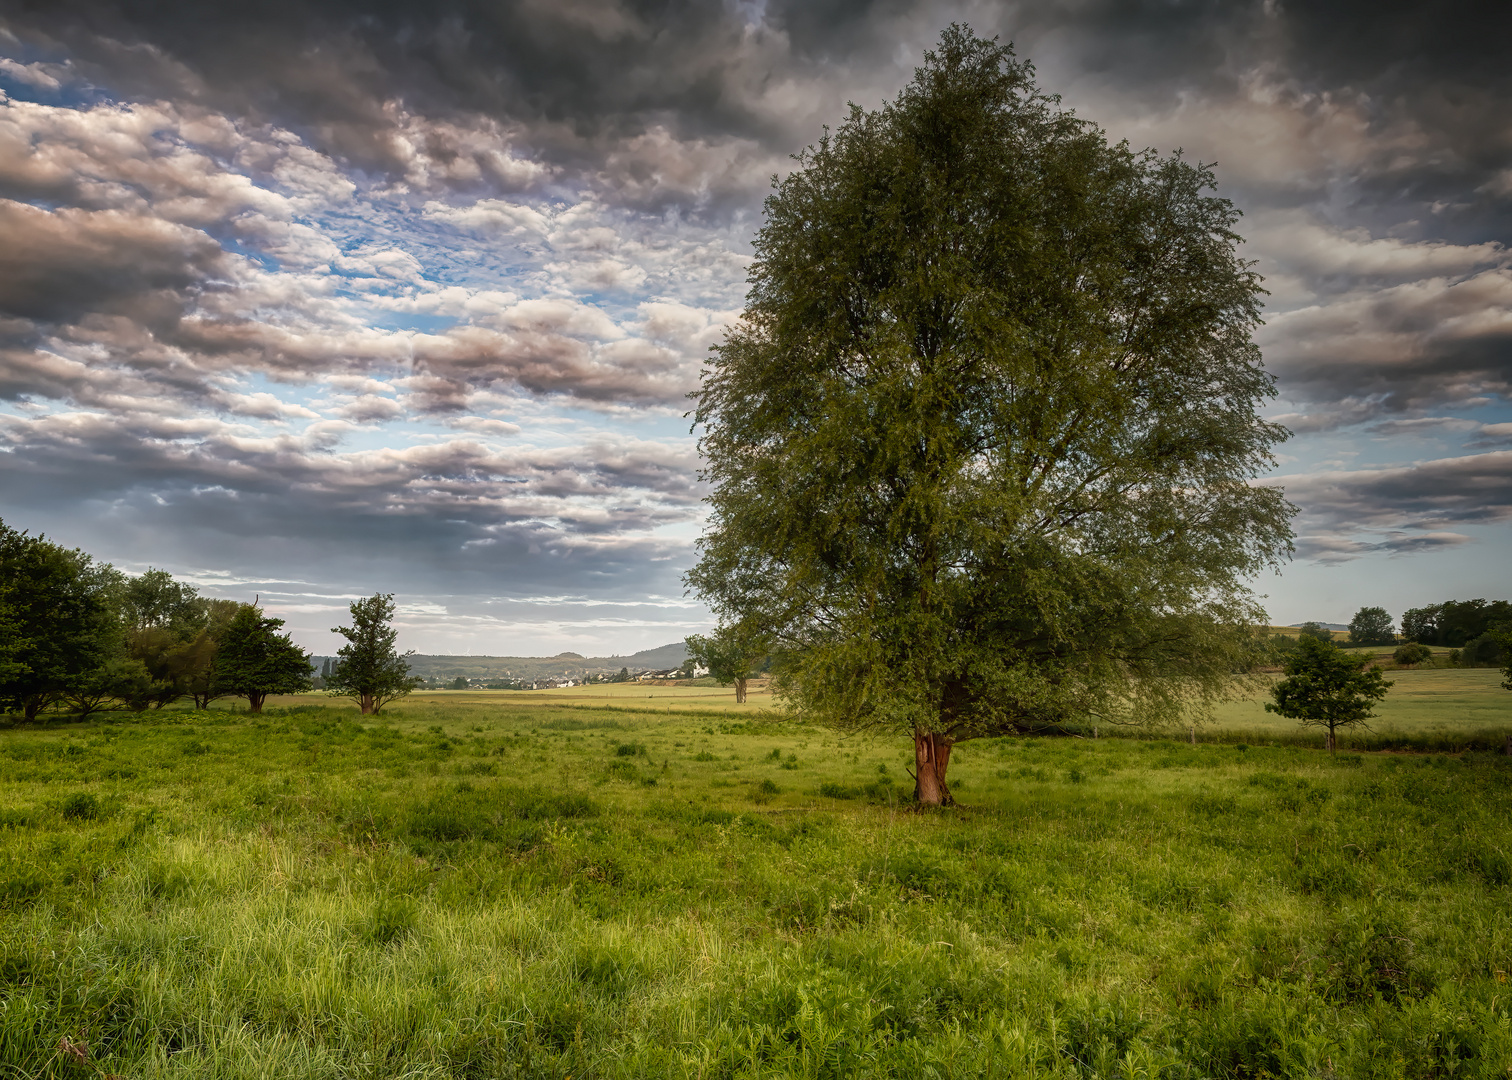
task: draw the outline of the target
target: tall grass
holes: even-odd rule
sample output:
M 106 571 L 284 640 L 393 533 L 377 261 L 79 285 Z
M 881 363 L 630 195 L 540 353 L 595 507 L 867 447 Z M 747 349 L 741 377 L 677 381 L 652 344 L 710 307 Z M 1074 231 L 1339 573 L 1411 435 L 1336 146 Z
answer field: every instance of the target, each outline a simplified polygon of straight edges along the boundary
M 906 746 L 803 727 L 682 714 L 592 713 L 460 704 L 401 709 L 370 724 L 346 708 L 304 708 L 257 720 L 240 714 L 0 733 L 0 1076 L 429 1077 L 1022 1077 L 1499 1076 L 1512 1068 L 1512 844 L 1512 761 L 1493 755 L 1329 755 L 1297 747 L 1118 739 L 994 740 L 962 746 L 951 764 L 958 811 L 909 812 Z

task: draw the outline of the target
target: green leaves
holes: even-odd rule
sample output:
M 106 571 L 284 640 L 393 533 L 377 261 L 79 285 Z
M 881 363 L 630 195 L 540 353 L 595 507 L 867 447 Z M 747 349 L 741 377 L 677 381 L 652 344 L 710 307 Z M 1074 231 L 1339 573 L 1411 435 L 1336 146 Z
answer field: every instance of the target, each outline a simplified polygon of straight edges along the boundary
M 408 694 L 423 684 L 424 680 L 411 674 L 405 658 L 395 651 L 397 632 L 391 624 L 395 611 L 392 594 L 377 594 L 372 597 L 350 603 L 352 626 L 332 628 L 332 632 L 341 634 L 349 642 L 339 650 L 338 658 L 326 680 L 326 687 L 330 692 L 357 700 L 364 715 L 379 712 L 384 704 Z
M 216 681 L 220 690 L 248 698 L 253 712 L 260 712 L 263 700 L 269 694 L 301 693 L 310 690 L 312 685 L 309 655 L 292 643 L 288 635 L 277 633 L 284 620 L 265 617 L 260 609 L 251 605 L 242 605 L 224 631 L 216 657 Z
M 1255 408 L 1273 389 L 1249 334 L 1258 320 L 1260 283 L 1236 252 L 1235 209 L 1209 194 L 1211 169 L 1110 144 L 1098 129 L 1060 110 L 1006 48 L 954 27 L 897 100 L 874 114 L 857 110 L 806 154 L 768 202 L 743 319 L 710 358 L 695 411 L 713 492 L 709 530 L 688 581 L 730 624 L 746 622 L 776 636 L 774 675 L 789 701 L 848 725 L 873 724 L 970 734 L 1041 727 L 1090 714 L 1116 721 L 1167 719 L 1222 692 L 1244 658 L 1244 625 L 1262 619 L 1244 580 L 1289 551 L 1289 508 L 1278 491 L 1251 485 L 1285 431 L 1258 419 Z
M 1267 711 L 1298 720 L 1305 726 L 1324 726 L 1332 733 L 1336 728 L 1361 724 L 1372 716 L 1371 707 L 1384 697 L 1392 684 L 1384 679 L 1380 670 L 1369 665 L 1369 658 L 1353 656 L 1331 642 L 1304 635 L 1286 663 L 1287 678 L 1277 683 L 1271 692 L 1275 701 L 1264 704 Z

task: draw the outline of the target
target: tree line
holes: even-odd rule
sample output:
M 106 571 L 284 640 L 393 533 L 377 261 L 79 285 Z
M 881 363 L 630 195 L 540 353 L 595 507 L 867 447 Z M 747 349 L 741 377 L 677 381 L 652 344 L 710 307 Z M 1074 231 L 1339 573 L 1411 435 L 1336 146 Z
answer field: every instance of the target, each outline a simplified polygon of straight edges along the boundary
M 1348 644 L 1352 646 L 1396 646 L 1393 658 L 1399 666 L 1412 666 L 1431 658 L 1430 646 L 1450 649 L 1446 659 L 1450 666 L 1477 667 L 1498 667 L 1512 657 L 1512 647 L 1506 643 L 1512 631 L 1512 601 L 1454 600 L 1405 611 L 1399 632 L 1388 610 L 1378 606 L 1361 607 L 1348 625 Z M 1333 634 L 1319 622 L 1300 623 L 1297 634 L 1273 634 L 1271 643 L 1283 659 L 1300 647 L 1305 639 L 1333 641 Z
M 284 621 L 267 615 L 258 604 L 206 597 L 160 568 L 132 577 L 78 549 L 71 549 L 0 523 L 0 709 L 33 720 L 48 709 L 84 716 L 113 708 L 140 712 L 191 699 L 198 710 L 225 696 L 245 698 L 252 713 L 260 712 L 268 695 L 307 692 L 314 688 L 311 656 L 282 631 Z M 351 625 L 331 629 L 347 639 L 323 681 L 327 692 L 353 698 L 366 715 L 421 685 L 395 647 L 393 596 L 380 594 L 350 604 Z

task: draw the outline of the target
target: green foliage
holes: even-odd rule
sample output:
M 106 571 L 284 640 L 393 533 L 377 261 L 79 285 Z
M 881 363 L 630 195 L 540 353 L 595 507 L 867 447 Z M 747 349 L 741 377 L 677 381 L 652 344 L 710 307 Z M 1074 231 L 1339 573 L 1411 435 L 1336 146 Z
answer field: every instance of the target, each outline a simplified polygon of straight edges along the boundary
M 351 602 L 352 625 L 331 629 L 348 640 L 342 647 L 326 681 L 326 690 L 335 695 L 350 697 L 357 701 L 364 715 L 379 713 L 384 705 L 409 694 L 424 684 L 424 679 L 410 674 L 405 655 L 398 654 L 395 648 L 397 630 L 391 625 L 395 610 L 392 594 L 377 594 L 369 598 Z
M 1494 631 L 1502 651 L 1504 681 L 1501 686 L 1505 689 L 1512 690 L 1512 622 L 1498 624 Z
M 1461 652 L 1460 664 L 1467 667 L 1500 667 L 1503 659 L 1503 646 L 1504 634 L 1495 629 L 1491 629 L 1466 643 Z
M 294 645 L 287 635 L 276 633 L 285 621 L 264 616 L 260 608 L 242 604 L 224 630 L 216 655 L 215 684 L 222 692 L 247 698 L 252 712 L 259 713 L 268 694 L 288 694 L 308 691 L 312 687 L 310 656 Z
M 764 635 L 749 621 L 721 626 L 710 636 L 692 635 L 685 639 L 690 662 L 707 666 L 710 675 L 721 685 L 735 684 L 737 703 L 743 703 L 746 699 L 747 682 L 764 666 L 770 646 Z
M 1487 634 L 1496 625 L 1503 622 L 1512 622 L 1512 602 L 1504 600 L 1489 602 L 1483 598 L 1463 601 L 1451 601 L 1407 611 L 1403 617 L 1402 636 L 1425 644 L 1443 646 L 1459 649 Z
M 1427 647 L 1419 643 L 1408 641 L 1398 646 L 1392 654 L 1394 662 L 1401 666 L 1410 667 L 1431 659 L 1432 651 Z
M 1115 722 L 1170 721 L 1230 690 L 1230 673 L 1252 663 L 1252 626 L 1263 618 L 1244 582 L 1288 549 L 1290 510 L 1277 489 L 1251 485 L 1286 432 L 1255 414 L 1273 387 L 1250 335 L 1259 318 L 1259 280 L 1236 253 L 1235 208 L 1203 192 L 1214 183 L 1209 168 L 1116 145 L 1042 93 L 1010 50 L 952 27 L 898 99 L 873 114 L 858 109 L 809 151 L 768 201 L 742 321 L 715 350 L 697 399 L 713 511 L 690 582 L 728 625 L 753 625 L 776 640 L 773 675 L 788 703 L 844 726 L 936 731 L 951 740 L 1003 731 L 1049 730 L 1092 716 Z
M 1382 607 L 1362 607 L 1355 615 L 1349 625 L 1349 642 L 1354 645 L 1390 645 L 1395 643 L 1395 633 L 1390 614 Z
M 1301 624 L 1298 628 L 1297 640 L 1310 639 L 1329 643 L 1333 641 L 1332 632 L 1321 624 L 1315 621 L 1309 621 Z
M 1304 637 L 1299 640 L 1297 651 L 1286 660 L 1286 677 L 1273 687 L 1273 701 L 1265 704 L 1265 710 L 1299 721 L 1305 726 L 1326 727 L 1328 748 L 1335 749 L 1337 729 L 1363 724 L 1374 715 L 1371 711 L 1373 704 L 1383 699 L 1392 683 L 1385 680 L 1379 669 L 1370 665 L 1369 659 L 1350 655 L 1330 641 L 1325 642 L 1313 637 Z
M 93 697 L 99 667 L 121 655 L 122 636 L 116 610 L 123 577 L 107 564 L 97 564 L 88 555 L 12 529 L 0 522 L 0 708 L 22 710 L 28 719 L 70 692 Z

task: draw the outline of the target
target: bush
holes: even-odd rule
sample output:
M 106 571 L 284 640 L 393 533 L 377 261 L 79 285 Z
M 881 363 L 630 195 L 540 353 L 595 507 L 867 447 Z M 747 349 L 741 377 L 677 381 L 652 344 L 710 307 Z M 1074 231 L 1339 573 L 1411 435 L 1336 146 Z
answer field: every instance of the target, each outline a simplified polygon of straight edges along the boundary
M 1393 660 L 1398 666 L 1409 667 L 1431 659 L 1432 654 L 1429 648 L 1421 644 L 1409 641 L 1398 646 L 1393 654 Z
M 1500 665 L 1502 651 L 1500 642 L 1495 632 L 1488 632 L 1466 643 L 1461 654 L 1461 665 L 1468 667 L 1496 667 Z

